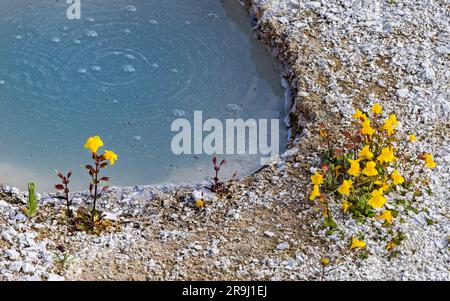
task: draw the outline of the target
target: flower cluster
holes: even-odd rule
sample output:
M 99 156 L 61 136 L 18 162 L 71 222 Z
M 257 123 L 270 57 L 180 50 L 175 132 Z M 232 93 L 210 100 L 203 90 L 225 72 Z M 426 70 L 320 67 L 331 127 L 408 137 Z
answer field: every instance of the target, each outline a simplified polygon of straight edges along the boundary
M 318 201 L 319 206 L 323 211 L 328 226 L 334 225 L 329 208 L 330 200 L 337 201 L 342 211 L 358 219 L 373 218 L 383 221 L 386 226 L 392 223 L 397 213 L 392 209 L 395 204 L 387 197 L 392 190 L 412 190 L 420 181 L 418 177 L 425 168 L 433 169 L 437 166 L 432 155 L 428 153 L 422 153 L 418 155 L 411 154 L 409 145 L 417 142 L 417 137 L 411 133 L 407 139 L 399 139 L 397 116 L 393 114 L 383 117 L 383 107 L 379 104 L 375 104 L 367 114 L 357 108 L 353 116 L 352 129 L 336 135 L 331 134 L 323 126 L 320 132 L 327 150 L 323 153 L 321 168 L 311 176 L 311 189 L 309 195 L 309 201 Z M 353 238 L 351 248 L 365 248 L 365 243 Z M 340 141 L 331 141 L 331 137 L 338 137 Z M 391 201 L 390 206 L 386 206 Z

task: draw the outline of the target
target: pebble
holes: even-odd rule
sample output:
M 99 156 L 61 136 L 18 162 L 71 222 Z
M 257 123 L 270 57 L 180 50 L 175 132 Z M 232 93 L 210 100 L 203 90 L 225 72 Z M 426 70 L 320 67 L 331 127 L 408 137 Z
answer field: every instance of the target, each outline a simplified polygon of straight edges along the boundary
M 285 250 L 289 248 L 290 246 L 288 242 L 285 242 L 278 244 L 277 247 L 278 250 Z

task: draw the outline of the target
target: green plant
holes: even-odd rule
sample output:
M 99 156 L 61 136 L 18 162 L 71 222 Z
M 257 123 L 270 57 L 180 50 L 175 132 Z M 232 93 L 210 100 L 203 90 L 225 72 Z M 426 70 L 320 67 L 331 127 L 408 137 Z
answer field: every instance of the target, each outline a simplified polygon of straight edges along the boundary
M 72 259 L 72 258 L 70 255 L 62 245 L 58 245 L 56 248 L 58 252 L 53 252 L 53 255 L 54 261 L 59 267 L 61 272 L 65 269 L 67 265 Z
M 344 131 L 339 132 L 323 125 L 319 128 L 321 159 L 321 165 L 311 178 L 311 184 L 309 196 L 309 201 L 316 201 L 325 218 L 324 225 L 327 229 L 327 234 L 331 234 L 337 227 L 330 212 L 330 202 L 337 203 L 344 214 L 349 215 L 359 222 L 363 223 L 368 219 L 382 220 L 385 227 L 390 227 L 397 217 L 399 211 L 396 207 L 403 203 L 413 203 L 416 196 L 423 195 L 422 190 L 428 190 L 428 180 L 424 177 L 425 169 L 433 169 L 437 166 L 432 155 L 428 153 L 415 154 L 413 146 L 417 139 L 415 135 L 411 133 L 406 139 L 399 136 L 396 128 L 398 124 L 396 114 L 391 114 L 383 118 L 383 110 L 381 104 L 375 104 L 370 111 L 365 113 L 356 108 L 353 118 L 352 126 Z M 393 199 L 389 200 L 389 194 L 393 190 L 404 196 L 411 191 L 414 198 L 410 201 Z M 354 238 L 351 249 L 365 249 L 365 243 Z
M 36 196 L 35 188 L 35 184 L 31 182 L 31 183 L 28 184 L 28 198 L 27 202 L 26 207 L 24 210 L 24 211 L 29 218 L 36 216 L 38 207 L 38 202 Z

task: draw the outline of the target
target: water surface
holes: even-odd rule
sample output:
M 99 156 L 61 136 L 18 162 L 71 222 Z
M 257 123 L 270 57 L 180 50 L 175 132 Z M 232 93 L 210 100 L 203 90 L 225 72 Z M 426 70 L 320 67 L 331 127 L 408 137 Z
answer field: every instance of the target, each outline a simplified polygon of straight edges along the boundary
M 22 187 L 31 179 L 36 182 L 40 190 L 50 190 L 55 179 L 54 169 L 74 171 L 74 189 L 85 189 L 88 177 L 80 166 L 91 158 L 82 145 L 88 136 L 100 135 L 108 148 L 118 152 L 120 159 L 108 172 L 114 185 L 156 184 L 171 182 L 195 182 L 211 175 L 211 156 L 174 155 L 169 148 L 173 134 L 170 130 L 171 122 L 180 115 L 191 120 L 195 109 L 202 111 L 204 118 L 284 118 L 284 92 L 280 84 L 280 79 L 265 48 L 251 37 L 250 18 L 235 0 L 141 0 L 81 0 L 81 20 L 70 20 L 66 17 L 67 1 L 43 0 L 2 0 L 0 5 L 0 183 Z M 229 162 L 226 171 L 229 176 L 236 168 L 241 176 L 259 168 L 259 156 L 234 155 L 225 157 Z M 282 139 L 286 132 L 282 129 Z

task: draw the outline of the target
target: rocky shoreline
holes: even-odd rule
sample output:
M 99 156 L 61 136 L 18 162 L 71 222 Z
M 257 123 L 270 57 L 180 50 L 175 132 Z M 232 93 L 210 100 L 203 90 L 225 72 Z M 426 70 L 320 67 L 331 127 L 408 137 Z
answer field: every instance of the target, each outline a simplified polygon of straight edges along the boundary
M 227 196 L 218 197 L 207 190 L 208 182 L 192 186 L 175 186 L 112 188 L 99 205 L 114 225 L 110 230 L 97 236 L 81 232 L 70 233 L 61 217 L 62 203 L 47 194 L 40 195 L 39 216 L 31 220 L 22 213 L 26 194 L 8 187 L 2 187 L 0 198 L 0 280 L 227 280 L 434 280 L 450 280 L 449 264 L 450 146 L 449 53 L 449 18 L 444 1 L 371 1 L 367 2 L 353 1 L 245 0 L 245 5 L 254 20 L 254 32 L 282 63 L 282 74 L 290 83 L 294 97 L 289 109 L 293 138 L 288 151 L 259 172 L 234 182 Z M 342 231 L 340 236 L 326 236 L 322 227 L 321 215 L 307 199 L 306 190 L 312 169 L 317 163 L 317 146 L 318 124 L 326 123 L 345 128 L 354 106 L 372 105 L 376 101 L 380 101 L 386 109 L 395 112 L 402 121 L 401 130 L 406 133 L 413 131 L 419 139 L 417 148 L 434 152 L 438 164 L 437 171 L 429 175 L 433 195 L 420 197 L 424 210 L 406 215 L 403 223 L 398 226 L 407 236 L 396 258 L 389 258 L 385 250 L 376 244 L 374 229 L 337 214 L 337 223 Z M 361 232 L 365 234 L 370 254 L 367 259 L 360 259 L 348 249 L 348 237 Z M 196 208 L 195 201 L 203 191 L 208 204 L 202 209 Z M 84 205 L 86 193 L 77 193 L 74 198 L 74 206 Z M 330 266 L 323 276 L 321 258 L 330 258 Z

